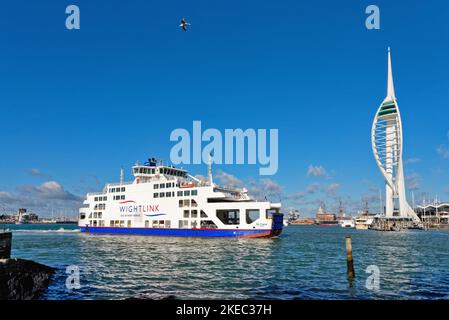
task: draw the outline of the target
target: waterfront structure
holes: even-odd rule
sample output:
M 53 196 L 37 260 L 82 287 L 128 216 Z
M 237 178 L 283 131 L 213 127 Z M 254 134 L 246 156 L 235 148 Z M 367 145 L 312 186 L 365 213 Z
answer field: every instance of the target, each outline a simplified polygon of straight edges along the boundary
M 323 203 L 318 209 L 316 213 L 316 224 L 323 226 L 334 226 L 338 225 L 338 221 L 336 215 L 332 213 L 327 212 Z
M 392 219 L 400 218 L 406 220 L 412 220 L 416 223 L 420 222 L 419 218 L 406 200 L 405 186 L 402 155 L 403 151 L 403 135 L 402 126 L 399 108 L 394 88 L 390 48 L 388 50 L 388 76 L 387 95 L 379 107 L 373 122 L 372 127 L 371 136 L 372 148 L 377 165 L 385 179 L 386 190 L 385 201 L 385 219 Z
M 30 212 L 27 212 L 27 209 L 23 208 L 19 208 L 18 213 L 16 217 L 16 222 L 14 223 L 18 224 L 35 223 L 39 221 L 39 219 L 38 215 L 35 214 Z
M 421 219 L 425 225 L 429 227 L 444 228 L 449 228 L 449 202 L 439 202 L 435 201 L 434 203 L 419 205 L 415 208 L 416 213 Z
M 211 160 L 209 164 L 209 176 L 207 181 L 200 180 L 188 174 L 186 170 L 171 166 L 167 166 L 153 158 L 144 164 L 136 163 L 132 168 L 134 179 L 130 182 L 124 182 L 122 173 L 120 183 L 106 185 L 101 193 L 88 193 L 82 207 L 79 211 L 79 226 L 82 232 L 168 236 L 232 237 L 271 237 L 279 235 L 283 228 L 283 216 L 280 212 L 281 203 L 272 203 L 268 201 L 257 201 L 251 198 L 245 188 L 241 189 L 222 187 L 213 182 L 211 166 Z

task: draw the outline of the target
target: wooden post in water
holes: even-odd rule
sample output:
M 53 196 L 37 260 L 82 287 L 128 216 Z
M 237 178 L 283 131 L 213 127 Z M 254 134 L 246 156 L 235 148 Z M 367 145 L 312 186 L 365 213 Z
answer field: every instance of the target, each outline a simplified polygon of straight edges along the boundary
M 351 236 L 346 236 L 346 246 L 347 266 L 347 272 L 348 280 L 352 280 L 355 278 L 355 274 L 354 269 L 352 251 Z
M 0 231 L 0 259 L 9 259 L 11 254 L 11 245 L 12 233 L 10 232 L 6 232 Z

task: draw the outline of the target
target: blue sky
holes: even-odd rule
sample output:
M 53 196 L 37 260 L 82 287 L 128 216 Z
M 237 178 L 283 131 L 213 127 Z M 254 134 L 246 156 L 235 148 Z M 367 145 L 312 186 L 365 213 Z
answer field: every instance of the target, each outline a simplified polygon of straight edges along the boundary
M 258 165 L 224 165 L 213 167 L 221 180 L 248 184 L 273 192 L 280 192 L 286 207 L 293 205 L 308 215 L 315 211 L 318 201 L 325 201 L 331 210 L 340 196 L 353 211 L 360 205 L 362 197 L 374 198 L 383 184 L 371 151 L 370 132 L 373 117 L 386 92 L 387 47 L 391 45 L 396 92 L 403 120 L 405 172 L 417 198 L 423 193 L 449 200 L 449 107 L 449 4 L 445 1 L 353 1 L 349 4 L 342 1 L 141 1 L 15 1 L 2 5 L 0 12 L 0 94 L 2 144 L 0 162 L 0 210 L 26 206 L 45 216 L 52 209 L 76 212 L 77 198 L 86 192 L 101 189 L 104 183 L 118 180 L 120 165 L 127 169 L 136 161 L 154 156 L 168 160 L 173 142 L 168 141 L 171 131 L 176 128 L 191 129 L 193 120 L 201 120 L 204 128 L 274 128 L 279 129 L 279 171 L 275 176 L 258 177 Z M 81 30 L 70 31 L 65 28 L 65 6 L 77 4 L 81 11 Z M 371 4 L 379 5 L 381 15 L 381 30 L 365 29 L 365 8 Z M 187 33 L 177 27 L 183 16 L 193 25 Z M 196 174 L 206 174 L 205 165 L 185 166 Z M 321 169 L 312 171 L 323 175 L 308 175 L 309 166 Z

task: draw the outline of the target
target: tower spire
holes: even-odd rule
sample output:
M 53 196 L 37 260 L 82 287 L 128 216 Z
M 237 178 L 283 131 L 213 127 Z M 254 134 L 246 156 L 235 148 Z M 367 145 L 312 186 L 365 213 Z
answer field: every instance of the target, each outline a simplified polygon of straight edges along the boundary
M 391 58 L 390 47 L 388 47 L 388 81 L 387 92 L 387 96 L 386 100 L 393 101 L 396 99 L 395 95 L 393 78 L 392 67 Z

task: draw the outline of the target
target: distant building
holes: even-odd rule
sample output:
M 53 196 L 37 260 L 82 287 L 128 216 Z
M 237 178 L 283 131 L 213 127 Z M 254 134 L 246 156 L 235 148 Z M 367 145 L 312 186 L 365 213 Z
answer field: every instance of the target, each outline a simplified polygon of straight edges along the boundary
M 316 213 L 316 220 L 317 224 L 322 225 L 334 225 L 338 224 L 338 221 L 335 214 L 327 212 L 324 207 L 323 205 L 319 207 Z
M 40 221 L 38 215 L 30 212 L 27 212 L 27 209 L 23 208 L 21 208 L 18 210 L 17 219 L 17 223 L 32 223 Z
M 415 209 L 416 214 L 419 216 L 422 221 L 428 222 L 434 224 L 449 225 L 449 202 L 441 202 L 443 203 L 438 203 L 423 205 L 422 206 L 418 205 Z

